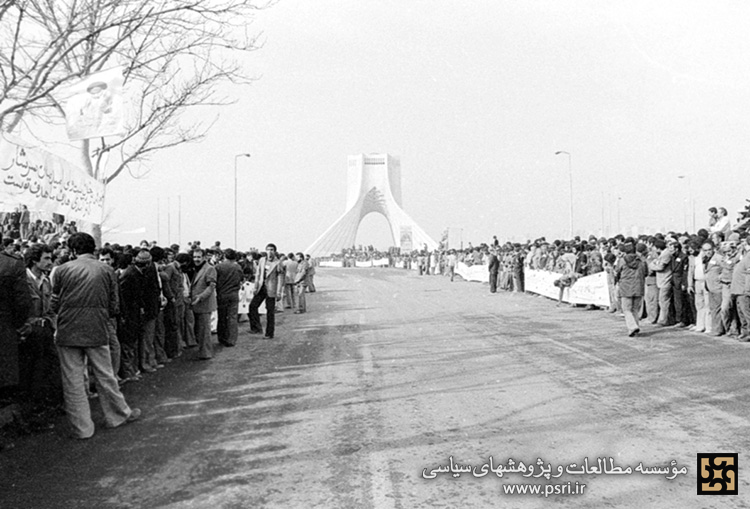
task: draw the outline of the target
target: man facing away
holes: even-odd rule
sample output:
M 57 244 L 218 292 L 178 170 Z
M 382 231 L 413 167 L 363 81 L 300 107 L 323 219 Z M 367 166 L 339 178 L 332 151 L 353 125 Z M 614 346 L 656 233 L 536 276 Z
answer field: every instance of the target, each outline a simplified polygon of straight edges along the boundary
M 277 255 L 275 244 L 270 243 L 266 247 L 267 256 L 260 259 L 254 285 L 254 296 L 249 306 L 250 333 L 262 333 L 262 328 L 258 311 L 261 303 L 265 302 L 267 319 L 265 339 L 273 339 L 275 331 L 275 317 L 276 301 L 282 299 L 285 281 L 285 271 Z
M 243 270 L 237 262 L 237 253 L 232 249 L 225 249 L 224 254 L 224 259 L 215 266 L 217 281 L 216 286 L 218 313 L 217 334 L 219 343 L 229 348 L 236 345 L 238 334 L 238 317 L 239 293 L 243 279 Z
M 289 253 L 286 259 L 282 263 L 285 270 L 284 306 L 284 308 L 297 309 L 295 290 L 295 281 L 298 263 L 295 257 L 294 253 Z
M 115 427 L 138 419 L 142 412 L 138 409 L 129 407 L 119 389 L 112 366 L 108 344 L 108 326 L 110 317 L 116 316 L 119 304 L 116 277 L 112 268 L 100 262 L 94 257 L 95 243 L 93 237 L 85 233 L 75 233 L 68 239 L 68 245 L 75 259 L 58 267 L 54 277 L 52 293 L 52 308 L 58 315 L 58 326 L 55 337 L 61 365 L 65 409 L 75 437 L 83 439 L 93 437 L 94 429 L 84 379 L 87 358 L 93 372 L 105 421 L 108 427 Z

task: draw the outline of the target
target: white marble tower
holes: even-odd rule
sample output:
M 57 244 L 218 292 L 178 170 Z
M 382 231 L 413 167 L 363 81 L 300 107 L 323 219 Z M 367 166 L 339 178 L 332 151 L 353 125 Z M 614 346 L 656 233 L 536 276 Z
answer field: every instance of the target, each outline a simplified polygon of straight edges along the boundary
M 362 219 L 371 212 L 381 213 L 389 223 L 394 246 L 402 247 L 402 250 L 421 249 L 426 245 L 431 251 L 439 245 L 411 219 L 402 207 L 400 163 L 398 159 L 387 154 L 359 154 L 348 156 L 347 183 L 347 195 L 346 212 L 317 239 L 305 252 L 313 256 L 324 256 L 340 252 L 342 248 L 347 248 L 354 245 L 358 228 Z

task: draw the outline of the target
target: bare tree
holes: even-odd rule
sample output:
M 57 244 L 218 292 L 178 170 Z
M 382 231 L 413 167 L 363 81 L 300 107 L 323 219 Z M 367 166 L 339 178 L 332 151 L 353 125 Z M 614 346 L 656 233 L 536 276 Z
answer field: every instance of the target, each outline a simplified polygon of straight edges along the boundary
M 250 0 L 0 0 L 0 130 L 11 132 L 28 119 L 50 123 L 61 123 L 65 113 L 55 97 L 61 88 L 90 73 L 120 65 L 124 66 L 125 88 L 131 91 L 135 114 L 124 137 L 85 141 L 81 143 L 82 159 L 90 175 L 108 184 L 130 166 L 145 159 L 153 152 L 202 139 L 211 123 L 196 123 L 184 118 L 186 112 L 201 106 L 229 104 L 230 99 L 216 92 L 223 83 L 247 84 L 251 79 L 235 59 L 238 52 L 257 50 L 257 35 L 250 35 L 248 25 L 257 10 L 269 6 L 273 0 L 258 4 Z

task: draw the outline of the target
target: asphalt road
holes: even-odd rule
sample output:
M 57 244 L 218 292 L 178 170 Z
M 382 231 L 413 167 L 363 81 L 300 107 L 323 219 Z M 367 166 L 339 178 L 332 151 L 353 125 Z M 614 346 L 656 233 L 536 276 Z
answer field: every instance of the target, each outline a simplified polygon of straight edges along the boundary
M 392 269 L 320 269 L 316 277 L 317 293 L 309 296 L 307 315 L 280 314 L 275 341 L 249 336 L 244 323 L 238 347 L 219 349 L 213 361 L 199 362 L 186 355 L 140 383 L 124 386 L 127 400 L 144 411 L 143 420 L 114 430 L 98 428 L 94 439 L 79 442 L 65 437 L 59 424 L 53 431 L 17 440 L 14 447 L 0 453 L 0 508 L 309 508 L 558 507 L 750 507 L 750 383 L 750 345 L 681 330 L 644 328 L 642 337 L 627 338 L 622 318 L 600 311 L 557 307 L 545 298 L 521 294 L 490 294 L 487 286 Z M 697 496 L 697 453 L 739 453 L 738 496 Z M 558 493 L 586 485 L 582 494 L 506 495 L 507 485 L 557 485 Z M 608 460 L 601 473 L 592 468 L 600 458 Z M 520 461 L 536 470 L 519 470 Z M 616 474 L 617 466 L 632 473 Z M 494 471 L 487 474 L 490 455 Z

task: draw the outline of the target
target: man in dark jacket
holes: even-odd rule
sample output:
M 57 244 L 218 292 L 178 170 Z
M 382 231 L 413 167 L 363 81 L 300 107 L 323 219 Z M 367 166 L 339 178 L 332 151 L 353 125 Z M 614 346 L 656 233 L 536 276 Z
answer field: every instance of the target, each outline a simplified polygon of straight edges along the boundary
M 68 245 L 76 259 L 58 267 L 54 275 L 52 294 L 52 310 L 58 314 L 58 324 L 55 339 L 60 359 L 66 412 L 75 437 L 83 439 L 93 436 L 94 428 L 85 387 L 84 373 L 87 360 L 97 381 L 98 393 L 106 424 L 110 427 L 116 427 L 139 418 L 141 413 L 139 409 L 129 407 L 121 393 L 112 367 L 108 344 L 108 324 L 110 317 L 117 315 L 119 305 L 116 278 L 113 268 L 99 262 L 94 256 L 95 244 L 93 237 L 85 233 L 74 233 L 68 240 Z
M 243 279 L 243 272 L 236 260 L 238 254 L 232 249 L 225 249 L 224 254 L 224 260 L 215 266 L 216 276 L 216 288 L 218 316 L 217 333 L 219 343 L 230 348 L 236 344 L 238 335 L 238 316 L 239 294 Z
M 615 282 L 619 287 L 621 305 L 630 337 L 636 336 L 640 332 L 639 323 L 639 317 L 645 289 L 645 279 L 648 273 L 648 267 L 641 257 L 636 254 L 634 246 L 628 243 L 622 245 L 620 249 L 625 254 L 616 262 L 614 274 Z
M 497 282 L 499 269 L 500 265 L 496 250 L 493 246 L 489 251 L 488 267 L 489 273 L 489 287 L 491 293 L 496 293 L 497 289 Z
M 18 359 L 18 337 L 17 329 L 24 325 L 29 315 L 31 308 L 31 296 L 23 261 L 0 251 L 0 387 L 17 384 L 19 380 Z

